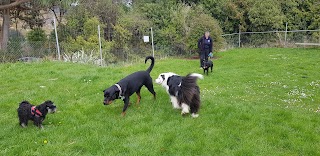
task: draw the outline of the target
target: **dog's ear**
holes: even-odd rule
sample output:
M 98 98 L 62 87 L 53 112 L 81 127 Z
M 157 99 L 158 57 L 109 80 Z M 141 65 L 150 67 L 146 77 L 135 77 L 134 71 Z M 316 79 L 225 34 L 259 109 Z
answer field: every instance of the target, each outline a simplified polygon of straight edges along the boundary
M 54 103 L 50 100 L 45 101 L 46 104 L 52 104 Z
M 117 87 L 115 87 L 114 90 L 114 94 L 117 93 L 118 95 L 118 96 L 124 96 L 124 94 L 126 90 L 125 88 L 122 88 L 121 93 L 121 95 L 119 94 L 120 92 L 119 88 Z
M 54 101 L 48 100 L 44 102 L 45 106 L 48 106 L 46 107 L 53 105 L 54 103 L 52 102 Z
M 164 74 L 162 74 L 160 75 L 164 82 L 165 78 Z
M 180 92 L 180 87 L 175 85 L 170 85 L 169 90 L 168 90 L 171 95 L 179 96 L 178 95 L 179 90 Z
M 41 112 L 43 112 L 46 108 L 47 107 L 46 104 L 41 104 L 35 107 Z

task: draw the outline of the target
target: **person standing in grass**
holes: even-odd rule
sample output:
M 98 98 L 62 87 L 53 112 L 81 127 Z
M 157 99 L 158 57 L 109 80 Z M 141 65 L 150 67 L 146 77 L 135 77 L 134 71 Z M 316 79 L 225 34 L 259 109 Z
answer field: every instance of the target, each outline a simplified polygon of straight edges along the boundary
M 202 66 L 202 61 L 204 60 L 208 61 L 208 57 L 210 53 L 212 56 L 212 52 L 213 44 L 212 40 L 210 36 L 210 32 L 206 31 L 204 35 L 204 36 L 201 37 L 198 41 L 198 45 L 200 57 L 200 69 Z

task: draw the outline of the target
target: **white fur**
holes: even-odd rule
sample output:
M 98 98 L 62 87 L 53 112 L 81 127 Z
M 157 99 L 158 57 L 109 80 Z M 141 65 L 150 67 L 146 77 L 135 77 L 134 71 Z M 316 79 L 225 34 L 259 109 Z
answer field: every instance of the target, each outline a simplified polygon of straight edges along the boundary
M 55 109 L 51 109 L 47 108 L 48 112 L 48 113 L 52 113 L 56 112 L 56 107 Z
M 182 106 L 181 104 L 182 109 L 181 113 L 182 115 L 187 114 L 189 113 L 190 109 L 190 108 L 187 104 L 183 103 L 182 102 Z
M 194 119 L 195 118 L 199 117 L 199 114 L 192 113 L 191 115 Z
M 174 96 L 170 96 L 171 101 L 173 108 L 177 109 L 181 109 L 181 108 L 178 103 L 178 99 Z
M 190 76 L 196 77 L 200 79 L 203 79 L 204 78 L 202 74 L 194 73 L 193 72 Z
M 165 88 L 167 93 L 169 94 L 169 85 L 168 87 L 167 82 L 168 78 L 174 75 L 178 75 L 177 74 L 170 72 L 166 73 L 163 73 L 159 74 L 158 78 L 154 81 L 158 84 L 162 84 L 160 85 Z M 165 75 L 164 76 L 165 79 L 163 79 L 161 75 Z

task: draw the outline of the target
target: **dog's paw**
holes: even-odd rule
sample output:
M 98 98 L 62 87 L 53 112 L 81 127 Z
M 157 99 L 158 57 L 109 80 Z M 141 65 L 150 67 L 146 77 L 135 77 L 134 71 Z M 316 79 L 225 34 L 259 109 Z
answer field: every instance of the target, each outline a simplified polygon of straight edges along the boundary
M 191 115 L 194 119 L 195 118 L 199 117 L 199 114 L 192 113 Z
M 184 108 L 181 112 L 181 115 L 184 115 L 189 113 L 189 110 L 185 109 Z
M 190 107 L 187 105 L 183 103 L 181 106 L 182 110 L 181 114 L 188 114 L 190 110 Z
M 174 109 L 182 109 L 181 105 L 180 107 L 179 104 L 177 102 L 173 101 L 171 102 Z
M 186 113 L 182 111 L 181 114 L 181 116 L 186 117 L 188 113 Z
M 122 117 L 125 117 L 126 113 L 127 112 L 123 112 L 121 113 Z
M 20 126 L 23 128 L 26 128 L 26 126 L 23 122 Z

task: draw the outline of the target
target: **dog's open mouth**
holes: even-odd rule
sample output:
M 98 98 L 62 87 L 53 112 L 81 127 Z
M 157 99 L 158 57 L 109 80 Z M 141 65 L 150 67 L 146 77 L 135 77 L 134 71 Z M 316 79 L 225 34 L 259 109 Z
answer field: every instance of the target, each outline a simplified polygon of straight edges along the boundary
M 109 101 L 104 101 L 104 105 L 108 105 L 112 104 L 113 101 L 111 100 Z
M 55 113 L 56 112 L 56 108 L 54 109 L 50 109 L 49 108 L 48 113 Z

